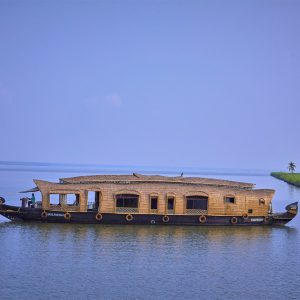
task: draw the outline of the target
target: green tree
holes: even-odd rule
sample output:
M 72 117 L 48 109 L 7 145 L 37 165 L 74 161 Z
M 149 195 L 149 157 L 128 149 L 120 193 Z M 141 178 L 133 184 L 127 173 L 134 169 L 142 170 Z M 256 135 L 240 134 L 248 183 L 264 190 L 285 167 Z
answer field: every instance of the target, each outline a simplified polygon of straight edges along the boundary
M 295 171 L 296 167 L 295 163 L 291 162 L 290 162 L 288 166 L 288 170 L 292 173 Z

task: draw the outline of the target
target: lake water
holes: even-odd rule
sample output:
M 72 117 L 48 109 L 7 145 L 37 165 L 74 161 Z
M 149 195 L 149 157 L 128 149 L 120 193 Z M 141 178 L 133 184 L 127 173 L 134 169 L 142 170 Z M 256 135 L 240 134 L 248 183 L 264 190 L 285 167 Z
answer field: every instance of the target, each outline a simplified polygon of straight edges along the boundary
M 300 222 L 298 216 L 285 227 L 219 227 L 149 226 L 126 226 L 14 223 L 0 217 L 0 299 L 174 299 L 300 299 Z M 59 169 L 47 166 L 5 166 L 0 167 L 0 195 L 6 198 L 7 203 L 19 204 L 21 195 L 16 192 L 35 186 L 31 179 L 36 178 L 56 181 L 60 177 L 83 175 L 85 172 L 83 167 L 74 173 L 66 167 L 70 173 L 65 173 L 61 165 Z M 274 188 L 276 192 L 273 202 L 273 210 L 283 211 L 286 204 L 300 200 L 300 189 L 268 176 L 266 172 L 236 172 L 217 170 L 208 172 L 203 172 L 206 176 L 255 183 L 257 188 Z M 106 173 L 124 173 L 131 170 L 105 168 Z M 94 169 L 86 173 L 102 171 Z M 203 176 L 200 169 L 198 176 Z

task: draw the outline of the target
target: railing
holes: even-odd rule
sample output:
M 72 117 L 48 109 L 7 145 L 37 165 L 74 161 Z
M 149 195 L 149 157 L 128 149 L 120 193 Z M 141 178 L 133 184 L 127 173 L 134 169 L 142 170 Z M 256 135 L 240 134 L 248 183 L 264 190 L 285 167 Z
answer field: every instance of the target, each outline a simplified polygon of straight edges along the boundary
M 64 207 L 61 205 L 54 204 L 50 204 L 50 208 L 51 210 L 62 211 L 64 210 Z
M 157 214 L 158 213 L 158 209 L 150 209 L 150 213 L 153 214 Z
M 174 214 L 175 213 L 174 209 L 168 209 L 167 212 L 167 214 Z
M 77 206 L 74 205 L 65 205 L 64 208 L 64 210 L 69 211 L 78 211 L 80 209 L 78 204 Z
M 88 202 L 87 207 L 87 209 L 96 209 L 95 204 L 95 202 Z
M 116 212 L 131 213 L 138 213 L 138 208 L 122 207 L 116 207 Z
M 71 205 L 64 205 L 50 204 L 50 208 L 51 210 L 62 211 L 77 211 L 79 210 L 79 206 Z
M 36 201 L 35 207 L 37 208 L 41 208 L 42 206 L 42 201 Z

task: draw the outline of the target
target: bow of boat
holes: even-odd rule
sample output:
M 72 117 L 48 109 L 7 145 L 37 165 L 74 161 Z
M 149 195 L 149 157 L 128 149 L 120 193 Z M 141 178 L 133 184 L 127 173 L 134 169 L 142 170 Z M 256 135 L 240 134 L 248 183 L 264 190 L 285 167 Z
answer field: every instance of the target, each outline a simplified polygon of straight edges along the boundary
M 272 214 L 272 219 L 274 224 L 283 225 L 287 224 L 289 222 L 296 217 L 296 216 L 298 212 L 298 202 L 294 202 L 286 206 L 286 211 L 281 213 L 276 213 Z

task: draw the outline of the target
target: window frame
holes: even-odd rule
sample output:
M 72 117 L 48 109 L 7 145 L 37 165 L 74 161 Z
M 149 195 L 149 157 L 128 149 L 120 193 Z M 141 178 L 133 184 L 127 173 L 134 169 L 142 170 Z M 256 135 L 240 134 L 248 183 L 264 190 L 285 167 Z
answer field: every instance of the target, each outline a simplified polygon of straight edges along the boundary
M 224 203 L 227 204 L 232 205 L 236 204 L 236 196 L 235 196 L 231 194 L 227 194 L 229 195 L 225 195 L 223 199 Z M 233 198 L 233 202 L 229 201 L 226 201 L 227 198 Z
M 176 197 L 175 193 L 168 193 L 166 194 L 165 207 L 165 213 L 168 214 L 175 214 L 176 212 Z M 171 208 L 169 211 L 168 206 L 168 201 L 169 199 L 173 199 L 173 207 L 172 211 Z
M 101 210 L 102 206 L 102 202 L 103 198 L 102 191 L 99 189 L 89 189 L 85 190 L 86 194 L 85 193 L 86 200 L 86 204 L 87 210 L 92 209 L 97 210 L 99 213 Z M 89 194 L 90 192 L 94 193 L 93 201 L 89 202 Z M 96 196 L 98 192 L 98 209 L 96 207 Z M 93 208 L 89 208 L 92 207 L 93 205 Z
M 185 203 L 184 210 L 187 215 L 204 214 L 208 214 L 209 206 L 209 198 L 210 200 L 209 194 L 206 193 L 201 191 L 196 191 L 198 192 L 189 192 L 185 194 Z M 187 208 L 188 204 L 188 201 L 190 197 L 205 197 L 206 199 L 206 209 L 200 209 L 202 208 L 197 209 L 193 208 Z
M 79 211 L 80 209 L 82 198 L 82 194 L 78 191 L 60 191 L 62 192 L 54 191 L 49 191 L 47 194 L 48 204 L 48 208 L 52 210 L 74 211 Z M 67 195 L 75 195 L 75 199 L 77 203 L 76 205 L 68 204 L 66 201 L 66 203 L 62 202 L 62 200 L 64 197 L 67 202 L 67 197 L 68 197 Z M 52 204 L 51 201 L 51 195 L 57 195 L 59 200 L 58 204 Z
M 203 210 L 207 210 L 208 206 L 208 199 L 209 197 L 205 195 L 206 196 L 202 195 L 189 195 L 184 198 L 186 198 L 185 209 L 188 210 L 199 210 L 203 208 L 194 208 L 194 205 L 193 206 L 193 208 L 188 208 L 188 201 L 193 201 L 193 204 L 194 204 L 195 201 L 206 201 L 206 209 Z M 206 199 L 196 199 L 198 197 L 202 197 Z M 191 198 L 194 197 L 194 199 L 188 199 Z
M 120 191 L 114 194 L 114 209 L 115 213 L 139 213 L 140 209 L 140 205 L 141 197 L 140 193 L 136 192 L 137 191 L 124 190 L 122 191 Z M 122 195 L 129 195 L 136 196 L 137 198 L 137 207 L 118 207 L 117 204 L 118 197 Z
M 159 202 L 159 194 L 157 193 L 151 193 L 149 196 L 149 212 L 152 213 L 156 213 L 158 212 Z M 155 198 L 157 199 L 157 204 L 156 202 L 157 207 L 156 209 L 152 209 L 152 199 L 156 199 Z

